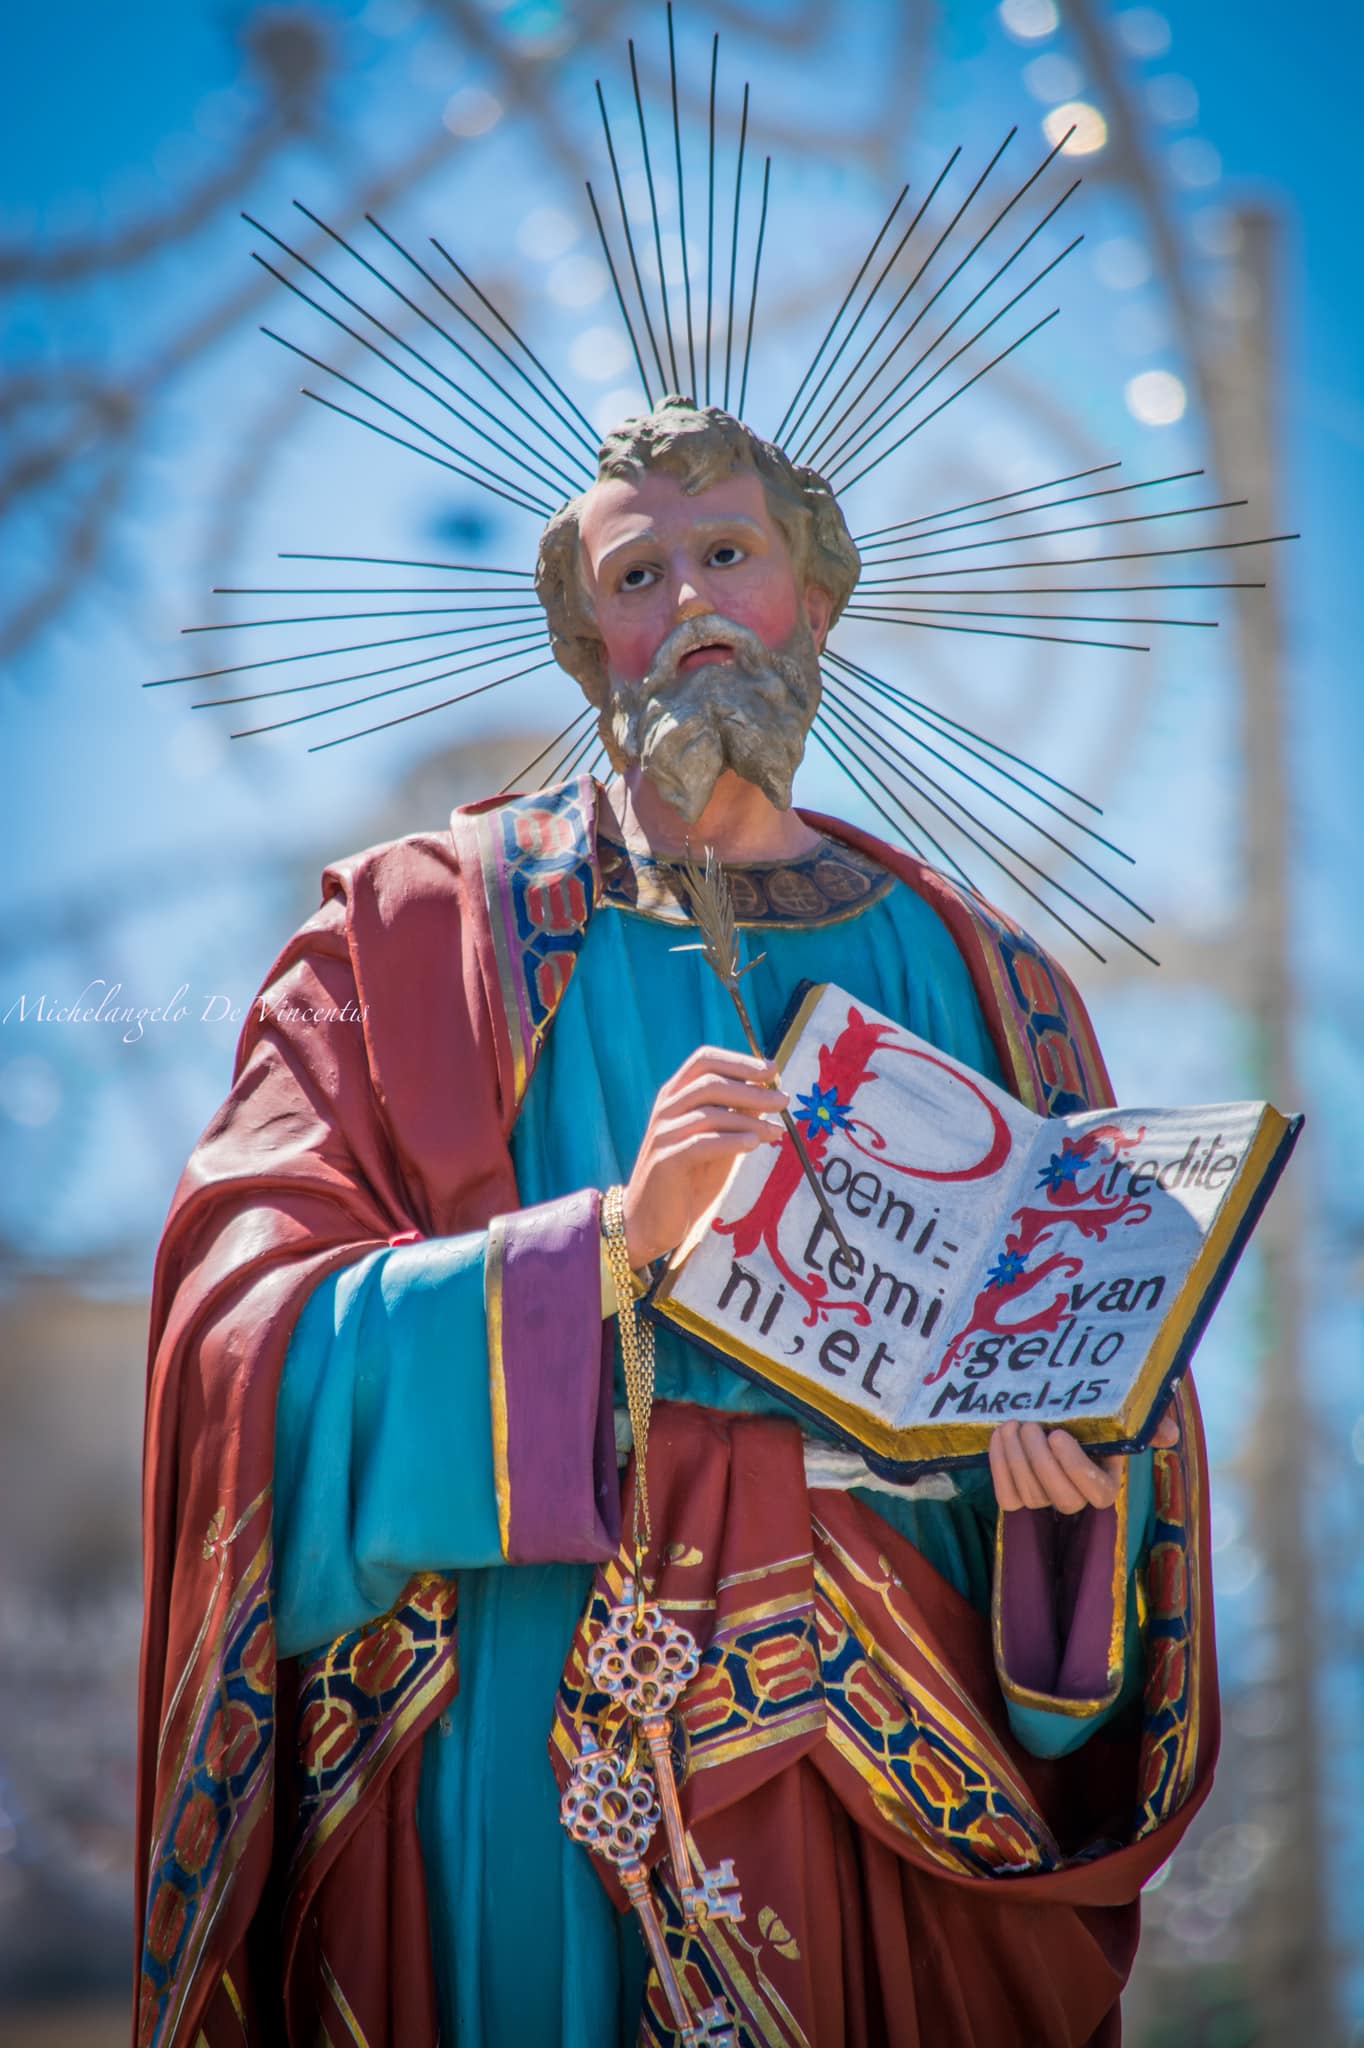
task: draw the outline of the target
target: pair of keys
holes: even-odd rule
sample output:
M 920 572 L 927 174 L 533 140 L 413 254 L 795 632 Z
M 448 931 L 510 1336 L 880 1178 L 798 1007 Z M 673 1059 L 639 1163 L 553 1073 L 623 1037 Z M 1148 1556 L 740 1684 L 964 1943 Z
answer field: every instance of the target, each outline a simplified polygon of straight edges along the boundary
M 728 1858 L 693 1882 L 671 1753 L 672 1708 L 699 1668 L 700 1655 L 692 1635 L 666 1617 L 658 1605 L 635 1599 L 633 1584 L 627 1580 L 620 1604 L 613 1608 L 587 1657 L 588 1671 L 595 1687 L 626 1709 L 647 1749 L 653 1774 L 630 1771 L 617 1756 L 587 1741 L 561 1802 L 561 1818 L 571 1837 L 614 1863 L 639 1921 L 684 2048 L 735 2048 L 735 2026 L 722 2000 L 691 2016 L 668 1946 L 643 1859 L 661 1816 L 687 1927 L 695 1927 L 701 1919 L 742 1920 L 742 1903 L 732 1860 Z

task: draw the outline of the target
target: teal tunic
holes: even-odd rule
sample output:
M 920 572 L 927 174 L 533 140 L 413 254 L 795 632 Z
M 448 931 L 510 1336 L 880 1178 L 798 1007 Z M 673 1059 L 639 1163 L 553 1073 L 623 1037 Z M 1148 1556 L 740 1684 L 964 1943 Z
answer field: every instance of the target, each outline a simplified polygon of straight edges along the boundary
M 554 1695 L 592 1576 L 587 1566 L 502 1566 L 493 1475 L 481 1233 L 378 1252 L 314 1291 L 289 1348 L 278 1405 L 275 1519 L 279 1654 L 308 1653 L 387 1610 L 416 1569 L 459 1573 L 460 1694 L 425 1740 L 419 1809 L 444 2038 L 462 2048 L 593 2048 L 634 2042 L 644 1979 L 644 1950 L 631 1922 L 618 1919 L 583 1852 L 561 1831 L 547 1745 Z M 676 924 L 608 900 L 594 915 L 511 1138 L 519 1191 L 524 1205 L 628 1179 L 657 1090 L 701 1043 L 745 1049 L 729 999 Z M 831 981 L 997 1081 L 1000 1071 L 970 979 L 937 913 L 899 882 L 868 907 L 834 922 L 766 924 L 744 931 L 745 958 L 763 956 L 743 984 L 758 1030 L 770 1042 L 800 981 Z M 899 1501 L 880 1491 L 865 1496 L 963 1596 L 989 1608 L 996 1508 L 987 1472 L 970 1472 L 952 1501 Z M 668 1327 L 657 1331 L 657 1397 L 746 1412 L 784 1412 L 780 1402 Z M 1017 1737 L 1037 1754 L 1061 1755 L 1103 1722 L 1009 1704 Z M 1133 1461 L 1129 1564 L 1147 1547 L 1151 1489 L 1149 1456 Z M 1116 1713 L 1141 1681 L 1138 1631 L 1128 1626 L 1129 1668 Z

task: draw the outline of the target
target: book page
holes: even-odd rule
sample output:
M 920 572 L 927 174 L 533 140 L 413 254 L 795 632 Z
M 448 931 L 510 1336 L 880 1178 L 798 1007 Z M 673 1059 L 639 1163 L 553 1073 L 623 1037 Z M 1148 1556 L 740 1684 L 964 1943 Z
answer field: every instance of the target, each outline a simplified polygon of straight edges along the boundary
M 1228 1195 L 1262 1120 L 1264 1104 L 1241 1103 L 1180 1110 L 1105 1110 L 1044 1123 L 1036 1133 L 1023 1182 L 1023 1200 L 1002 1220 L 982 1288 L 907 1411 L 911 1423 L 937 1423 L 965 1418 L 1026 1416 L 1052 1423 L 1073 1415 L 1117 1416 Z
M 832 987 L 817 992 L 781 1065 L 793 1112 L 848 1250 L 840 1249 L 791 1147 L 744 1156 L 659 1294 L 658 1308 L 733 1356 L 759 1367 L 772 1359 L 808 1383 L 814 1406 L 823 1392 L 890 1427 L 899 1427 L 979 1282 L 978 1256 L 1025 1184 L 1021 1172 L 1042 1121 L 996 1086 L 883 1016 Z

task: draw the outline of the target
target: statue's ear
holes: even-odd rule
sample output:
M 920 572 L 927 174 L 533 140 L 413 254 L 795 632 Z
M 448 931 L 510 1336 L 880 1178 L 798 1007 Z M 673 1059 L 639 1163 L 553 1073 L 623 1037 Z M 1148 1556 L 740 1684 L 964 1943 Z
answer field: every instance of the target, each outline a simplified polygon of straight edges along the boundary
M 813 583 L 807 583 L 804 595 L 806 615 L 812 633 L 819 647 L 822 651 L 831 620 L 833 607 L 832 598 L 822 587 Z

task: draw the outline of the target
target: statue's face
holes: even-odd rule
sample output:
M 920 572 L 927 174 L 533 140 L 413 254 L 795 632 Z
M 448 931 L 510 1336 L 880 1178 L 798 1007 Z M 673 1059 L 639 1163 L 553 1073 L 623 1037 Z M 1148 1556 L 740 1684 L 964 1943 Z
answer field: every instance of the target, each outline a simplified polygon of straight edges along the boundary
M 791 802 L 791 782 L 819 701 L 818 649 L 829 620 L 830 600 L 818 587 L 799 588 L 789 549 L 756 474 L 741 472 L 691 496 L 675 476 L 654 470 L 638 481 L 608 480 L 594 486 L 583 501 L 579 526 L 583 570 L 603 645 L 608 693 L 606 719 L 617 758 L 641 764 L 663 796 L 692 821 L 699 816 L 726 767 L 757 785 L 781 808 Z

